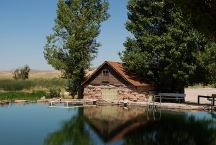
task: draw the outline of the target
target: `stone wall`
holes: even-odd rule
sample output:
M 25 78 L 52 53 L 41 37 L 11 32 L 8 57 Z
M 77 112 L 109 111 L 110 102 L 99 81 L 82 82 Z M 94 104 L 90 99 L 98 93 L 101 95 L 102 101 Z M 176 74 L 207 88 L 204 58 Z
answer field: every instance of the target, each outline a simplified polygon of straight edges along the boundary
M 148 91 L 140 89 L 138 91 L 132 88 L 129 88 L 125 86 L 119 86 L 107 85 L 103 85 L 97 86 L 89 85 L 85 87 L 84 92 L 84 99 L 94 99 L 101 100 L 102 98 L 102 91 L 100 91 L 104 88 L 115 89 L 117 89 L 117 96 L 116 100 L 112 100 L 115 101 L 119 101 L 127 99 L 130 101 L 135 101 L 133 102 L 140 101 L 148 101 L 149 94 Z
M 128 99 L 128 100 L 136 102 L 137 101 L 147 101 L 147 100 L 149 96 L 148 92 L 142 90 L 138 91 L 137 91 L 134 89 L 129 88 L 124 86 L 125 87 L 119 87 L 118 90 L 118 94 L 119 100 L 121 100 Z
M 101 100 L 102 99 L 102 95 L 101 86 L 97 86 L 89 85 L 88 86 L 84 88 L 84 99 L 94 99 Z

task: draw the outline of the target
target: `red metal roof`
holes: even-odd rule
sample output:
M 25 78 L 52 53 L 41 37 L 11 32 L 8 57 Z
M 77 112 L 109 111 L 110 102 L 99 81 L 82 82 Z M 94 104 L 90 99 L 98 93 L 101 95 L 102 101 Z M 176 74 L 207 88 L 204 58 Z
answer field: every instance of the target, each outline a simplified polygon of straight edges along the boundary
M 144 81 L 141 79 L 140 79 L 134 75 L 135 74 L 130 73 L 124 69 L 123 64 L 124 63 L 118 62 L 106 61 L 99 67 L 98 68 L 98 69 L 93 72 L 91 76 L 89 76 L 87 80 L 82 84 L 85 84 L 95 73 L 96 75 L 96 72 L 100 70 L 100 68 L 106 64 L 107 64 L 112 68 L 126 81 L 133 85 L 133 86 L 138 87 L 148 86 L 152 85 L 152 84 L 146 81 Z

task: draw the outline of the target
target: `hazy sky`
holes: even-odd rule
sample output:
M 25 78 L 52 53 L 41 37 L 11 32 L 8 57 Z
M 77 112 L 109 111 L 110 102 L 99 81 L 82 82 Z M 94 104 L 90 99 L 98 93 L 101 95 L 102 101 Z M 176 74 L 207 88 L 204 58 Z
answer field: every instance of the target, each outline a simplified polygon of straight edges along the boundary
M 56 16 L 57 0 L 0 0 L 0 70 L 11 70 L 23 65 L 28 64 L 32 69 L 45 70 L 49 70 L 53 68 L 49 65 L 48 65 L 43 55 L 43 48 L 46 41 L 46 36 L 52 32 L 52 28 L 54 25 L 54 20 Z M 103 23 L 101 29 L 101 33 L 98 39 L 102 46 L 99 51 L 97 58 L 93 61 L 93 65 L 97 66 L 106 60 L 120 61 L 118 53 L 124 49 L 123 44 L 126 38 L 129 34 L 126 29 L 124 25 L 127 19 L 127 11 L 126 7 L 127 3 L 127 0 L 109 0 L 110 4 L 109 12 L 111 16 L 108 21 Z

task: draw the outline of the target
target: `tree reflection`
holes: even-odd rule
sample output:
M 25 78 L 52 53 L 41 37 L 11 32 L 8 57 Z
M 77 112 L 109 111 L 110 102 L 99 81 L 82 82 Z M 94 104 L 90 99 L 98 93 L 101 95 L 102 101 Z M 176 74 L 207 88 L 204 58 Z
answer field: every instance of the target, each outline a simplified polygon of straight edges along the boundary
M 196 117 L 196 115 L 189 115 L 183 112 L 165 111 L 161 112 L 162 117 L 158 120 L 146 118 L 146 113 L 147 112 L 143 111 L 143 115 L 138 114 L 138 118 L 128 118 L 127 114 L 127 113 L 131 114 L 131 112 L 126 111 L 120 113 L 124 113 L 127 117 L 123 118 L 119 113 L 119 118 L 115 115 L 113 115 L 115 119 L 124 124 L 115 123 L 114 124 L 109 111 L 109 118 L 104 117 L 104 113 L 101 114 L 98 112 L 105 112 L 103 111 L 95 112 L 97 109 L 100 110 L 100 108 L 93 108 L 95 109 L 88 108 L 88 110 L 83 113 L 83 109 L 79 110 L 77 115 L 68 121 L 63 124 L 62 128 L 53 133 L 49 134 L 44 143 L 46 145 L 94 145 L 96 140 L 102 140 L 101 144 L 107 144 L 111 142 L 116 139 L 123 140 L 123 145 L 216 145 L 216 130 L 215 125 L 216 121 L 212 118 L 208 119 L 207 118 L 201 119 Z M 110 131 L 110 129 L 107 125 L 107 121 L 111 121 L 114 127 L 113 130 L 115 131 Z M 91 127 L 86 130 L 86 124 Z M 103 136 L 110 136 L 110 138 L 103 138 Z M 118 119 L 127 119 L 125 122 Z M 102 121 L 100 121 L 100 114 L 101 116 Z M 92 113 L 90 114 L 88 119 L 88 117 L 88 113 Z M 96 125 L 96 119 L 98 122 Z M 91 135 L 92 133 L 97 135 Z M 107 135 L 108 132 L 111 135 Z M 122 137 L 121 134 L 125 134 Z M 101 123 L 105 122 L 104 125 Z
M 209 112 L 212 117 L 212 118 L 216 119 L 216 112 Z
M 83 115 L 83 109 L 79 109 L 78 114 L 68 121 L 64 123 L 61 129 L 53 133 L 49 134 L 49 136 L 45 139 L 44 144 L 45 145 L 93 145 L 92 140 L 89 136 L 89 135 L 85 129 L 85 123 Z
M 147 126 L 140 127 L 140 128 L 129 133 L 125 138 L 125 145 L 134 145 L 132 144 L 141 145 L 216 145 L 216 130 L 214 127 L 215 122 L 212 121 L 214 120 L 206 120 L 208 119 L 201 120 L 195 119 L 195 116 L 191 116 L 189 117 L 185 114 L 183 113 L 179 114 L 168 113 L 162 114 L 162 119 L 151 124 Z

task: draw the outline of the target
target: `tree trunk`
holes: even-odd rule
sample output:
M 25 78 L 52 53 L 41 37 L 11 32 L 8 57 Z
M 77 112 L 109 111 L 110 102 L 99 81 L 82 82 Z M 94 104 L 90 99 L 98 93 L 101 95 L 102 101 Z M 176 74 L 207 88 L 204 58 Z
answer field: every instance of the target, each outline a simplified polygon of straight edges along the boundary
M 84 87 L 81 85 L 78 91 L 78 99 L 83 99 L 84 95 L 83 92 L 84 94 Z
M 80 71 L 80 80 L 81 80 L 78 92 L 78 99 L 83 99 L 83 97 L 84 95 L 83 96 L 84 91 L 84 87 L 82 85 L 83 81 L 84 83 L 85 77 L 85 72 L 83 67 Z

